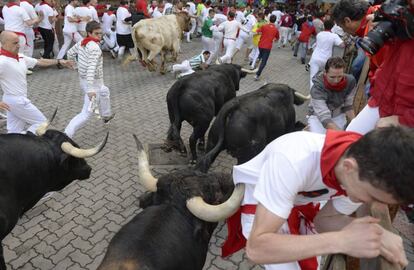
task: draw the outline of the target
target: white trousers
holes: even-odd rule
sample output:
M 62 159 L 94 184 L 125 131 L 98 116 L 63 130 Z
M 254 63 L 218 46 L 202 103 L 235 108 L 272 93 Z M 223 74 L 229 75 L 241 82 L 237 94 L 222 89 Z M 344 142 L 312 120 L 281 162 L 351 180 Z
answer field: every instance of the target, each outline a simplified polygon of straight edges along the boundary
M 56 59 L 63 59 L 63 58 L 70 46 L 72 42 L 75 43 L 79 42 L 82 38 L 82 36 L 77 32 L 71 33 L 67 32 L 63 32 L 64 38 L 64 43 L 61 48 L 58 54 L 57 55 Z
M 310 69 L 310 88 L 312 88 L 313 84 L 312 80 L 315 75 L 320 71 L 324 70 L 325 65 L 327 61 L 327 59 L 325 59 L 314 57 L 312 55 L 310 62 L 309 61 Z
M 251 49 L 253 48 L 253 44 L 252 39 L 253 35 L 241 30 L 239 33 L 239 35 L 236 41 L 236 47 L 239 51 L 241 49 L 244 43 L 246 43 L 248 48 Z
M 190 63 L 187 59 L 180 64 L 176 64 L 172 66 L 173 73 L 174 72 L 180 72 L 179 77 L 185 76 L 195 72 L 190 65 Z
M 209 60 L 210 63 L 214 61 L 215 58 L 219 56 L 221 47 L 223 40 L 223 33 L 218 31 L 213 31 L 213 32 L 214 50 L 211 52 Z
M 242 212 L 241 218 L 242 228 L 242 232 L 247 240 L 249 236 L 253 225 L 255 215 L 249 214 L 243 214 Z M 300 266 L 299 266 L 298 262 L 294 262 L 277 264 L 272 264 L 264 265 L 265 269 L 268 270 L 301 270 Z M 300 230 L 301 234 L 305 235 L 306 234 L 313 234 L 313 232 L 307 229 L 305 225 L 303 219 L 301 223 Z M 278 232 L 280 234 L 290 234 L 289 228 L 286 222 L 282 225 L 282 226 Z M 319 263 L 321 258 L 317 257 Z
M 80 113 L 73 118 L 65 129 L 65 132 L 71 139 L 79 128 L 83 127 L 93 114 L 93 112 L 90 112 L 88 109 L 90 105 L 90 101 L 86 91 L 87 90 L 87 82 L 85 78 L 80 78 L 80 84 L 81 88 L 85 94 L 84 97 L 84 102 L 83 107 Z M 93 89 L 96 93 L 96 99 L 98 106 L 101 117 L 106 117 L 111 115 L 110 94 L 109 88 L 104 85 L 102 80 L 96 80 L 93 85 Z
M 364 135 L 374 129 L 377 123 L 380 118 L 379 111 L 378 107 L 371 107 L 367 104 L 362 111 L 352 120 L 346 129 L 348 131 L 352 131 L 357 132 L 363 135 Z
M 9 105 L 11 111 L 7 111 L 7 133 L 24 133 L 26 124 L 31 126 L 26 130 L 34 133 L 40 124 L 44 123 L 47 119 L 40 111 L 37 107 L 33 105 L 29 99 L 23 96 L 3 95 L 3 102 Z
M 56 31 L 54 31 L 54 38 L 53 49 L 52 51 L 55 59 L 57 57 L 60 51 L 59 48 L 59 41 L 57 37 Z
M 31 28 L 25 28 L 25 33 L 27 40 L 27 46 L 25 43 L 24 54 L 25 55 L 31 57 L 33 56 L 34 44 L 35 35 L 33 29 Z
M 326 133 L 326 129 L 325 129 L 320 121 L 317 116 L 313 115 L 309 115 L 311 116 L 308 116 L 308 124 L 311 132 L 317 133 L 324 134 Z M 332 117 L 332 121 L 341 129 L 344 130 L 347 122 L 346 119 L 346 115 L 343 113 L 333 118 Z
M 190 41 L 190 35 L 194 33 L 195 29 L 196 29 L 197 23 L 195 18 L 192 18 L 190 19 L 191 27 L 190 31 L 185 33 L 186 34 L 186 38 L 189 43 Z
M 224 46 L 226 51 L 224 55 L 220 58 L 223 64 L 224 63 L 231 63 L 231 60 L 234 53 L 235 45 L 236 41 L 232 39 L 230 39 L 224 38 Z
M 111 30 L 111 31 L 106 32 L 104 36 L 103 35 L 104 44 L 103 49 L 107 50 L 111 50 L 118 51 L 119 47 L 117 44 L 116 32 Z
M 286 27 L 280 27 L 280 38 L 278 46 L 284 45 L 285 46 L 290 39 L 290 34 L 292 30 L 292 28 Z
M 256 46 L 254 46 L 250 54 L 249 55 L 249 60 L 250 58 L 252 65 L 251 63 L 251 68 L 254 68 L 256 64 L 259 54 L 259 52 L 260 52 L 258 47 Z

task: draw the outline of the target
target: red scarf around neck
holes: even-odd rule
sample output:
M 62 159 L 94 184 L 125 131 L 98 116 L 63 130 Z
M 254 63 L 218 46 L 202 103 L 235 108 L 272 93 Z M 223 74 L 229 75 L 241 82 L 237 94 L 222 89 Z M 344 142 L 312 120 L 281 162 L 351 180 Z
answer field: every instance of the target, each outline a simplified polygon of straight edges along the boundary
M 42 7 L 42 5 L 46 5 L 50 7 L 52 7 L 52 6 L 44 1 L 43 0 L 40 4 Z
M 326 88 L 332 91 L 340 92 L 344 90 L 347 85 L 347 80 L 346 76 L 343 77 L 341 81 L 335 84 L 330 83 L 327 78 L 325 73 L 324 75 L 323 73 L 323 79 L 325 88 Z
M 87 36 L 89 37 L 84 38 L 81 43 L 81 46 L 86 46 L 89 42 L 93 41 L 97 43 L 101 42 L 100 41 L 99 39 L 93 37 Z
M 325 140 L 321 155 L 321 171 L 324 184 L 329 187 L 333 189 L 337 190 L 337 192 L 334 196 L 346 195 L 346 191 L 341 187 L 336 177 L 334 169 L 336 164 L 348 148 L 354 143 L 362 137 L 362 135 L 356 132 L 340 131 L 332 130 L 328 129 L 327 131 Z
M 19 4 L 15 2 L 10 2 L 6 4 L 8 8 L 9 7 L 10 9 L 10 7 L 15 6 L 19 6 Z
M 19 57 L 18 54 L 16 54 L 2 48 L 0 50 L 0 55 L 3 55 L 7 57 L 12 58 L 18 61 L 19 61 Z
M 33 5 L 33 4 L 27 0 L 22 0 L 19 2 L 25 2 L 31 5 L 32 7 Z

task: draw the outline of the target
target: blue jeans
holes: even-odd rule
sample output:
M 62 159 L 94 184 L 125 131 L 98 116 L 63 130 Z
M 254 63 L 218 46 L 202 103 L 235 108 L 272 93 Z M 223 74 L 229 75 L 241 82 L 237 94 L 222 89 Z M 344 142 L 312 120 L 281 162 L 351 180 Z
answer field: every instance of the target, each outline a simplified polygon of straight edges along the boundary
M 269 57 L 271 50 L 272 49 L 269 49 L 259 48 L 259 59 L 261 59 L 260 65 L 258 70 L 256 74 L 258 78 L 260 76 L 263 70 L 267 63 L 267 61 Z

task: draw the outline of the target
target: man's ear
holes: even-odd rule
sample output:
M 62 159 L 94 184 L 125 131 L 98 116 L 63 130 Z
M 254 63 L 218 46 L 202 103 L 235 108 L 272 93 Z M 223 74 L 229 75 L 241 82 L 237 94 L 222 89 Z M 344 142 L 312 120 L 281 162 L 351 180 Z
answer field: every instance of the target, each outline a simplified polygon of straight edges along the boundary
M 345 25 L 351 23 L 352 21 L 349 17 L 345 17 L 343 20 L 343 24 Z
M 351 157 L 348 157 L 343 160 L 343 167 L 345 171 L 346 172 L 348 173 L 355 170 L 358 170 L 358 165 L 355 159 Z

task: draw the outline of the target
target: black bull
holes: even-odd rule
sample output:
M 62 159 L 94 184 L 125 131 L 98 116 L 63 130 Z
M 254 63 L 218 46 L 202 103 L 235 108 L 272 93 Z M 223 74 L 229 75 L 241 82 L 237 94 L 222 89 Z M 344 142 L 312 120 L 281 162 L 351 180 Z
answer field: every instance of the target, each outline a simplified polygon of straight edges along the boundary
M 55 130 L 48 130 L 40 136 L 17 134 L 10 134 L 0 135 L 0 247 L 0 270 L 5 270 L 6 268 L 3 252 L 2 241 L 6 236 L 14 227 L 21 216 L 35 205 L 47 192 L 60 190 L 76 179 L 83 180 L 89 178 L 91 172 L 91 168 L 86 162 L 84 157 L 92 156 L 100 152 L 105 145 L 107 140 L 108 134 L 100 145 L 92 149 L 79 149 L 77 144 L 63 133 Z
M 252 158 L 262 151 L 266 145 L 281 135 L 301 129 L 305 126 L 299 122 L 295 124 L 295 110 L 294 105 L 300 105 L 304 103 L 305 97 L 298 97 L 296 92 L 287 85 L 270 83 L 261 87 L 255 91 L 242 95 L 231 100 L 224 105 L 218 114 L 209 132 L 206 150 L 206 154 L 198 160 L 196 168 L 202 172 L 206 172 L 222 150 L 226 149 L 233 157 L 237 158 L 238 164 L 244 163 Z
M 210 239 L 218 221 L 225 218 L 234 212 L 240 204 L 240 199 L 233 207 L 232 213 L 228 212 L 219 217 L 213 215 L 196 218 L 197 213 L 206 213 L 206 211 L 193 211 L 189 201 L 202 197 L 204 201 L 210 204 L 219 204 L 224 202 L 233 192 L 234 186 L 230 176 L 225 174 L 217 173 L 206 174 L 189 170 L 176 171 L 156 179 L 152 175 L 149 169 L 147 157 L 140 142 L 136 139 L 139 152 L 139 178 L 143 186 L 153 192 L 147 193 L 140 197 L 140 207 L 145 209 L 138 214 L 115 235 L 111 241 L 104 258 L 98 270 L 126 269 L 131 270 L 201 270 L 205 262 Z M 222 214 L 226 211 L 216 211 Z
M 177 81 L 169 90 L 167 96 L 167 101 L 170 125 L 165 146 L 177 149 L 182 153 L 186 153 L 186 149 L 180 135 L 181 126 L 183 121 L 187 121 L 194 129 L 189 139 L 189 144 L 193 163 L 197 159 L 196 146 L 198 139 L 200 144 L 204 146 L 204 136 L 213 118 L 219 111 L 225 102 L 235 97 L 239 87 L 240 79 L 246 76 L 247 73 L 238 65 L 228 64 L 210 66 L 207 70 L 194 73 L 184 77 Z

